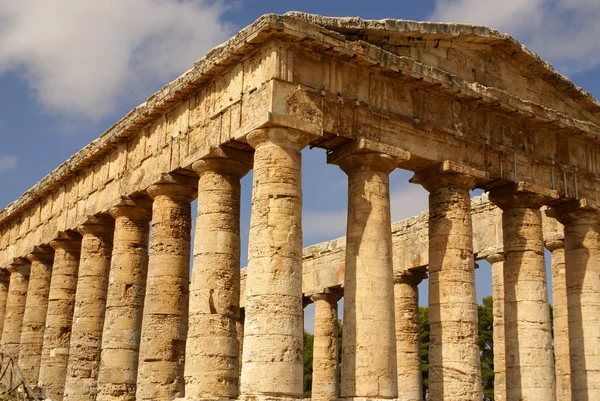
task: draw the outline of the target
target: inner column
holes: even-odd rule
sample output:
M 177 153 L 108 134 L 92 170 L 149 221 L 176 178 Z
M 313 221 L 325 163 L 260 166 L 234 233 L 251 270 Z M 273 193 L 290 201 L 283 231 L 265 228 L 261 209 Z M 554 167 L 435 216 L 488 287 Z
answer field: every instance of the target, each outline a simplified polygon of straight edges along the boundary
M 430 342 L 429 359 L 429 395 L 434 400 L 462 400 L 467 401 L 478 400 L 482 398 L 480 351 L 478 343 L 478 313 L 476 297 L 471 212 L 470 191 L 475 187 L 476 179 L 481 174 L 466 167 L 446 162 L 439 166 L 417 173 L 411 181 L 421 184 L 429 193 L 429 303 Z
M 504 254 L 499 252 L 485 258 L 491 264 L 492 287 L 493 315 L 493 350 L 494 378 L 494 401 L 506 401 L 506 372 L 505 349 L 504 324 Z
M 57 401 L 62 401 L 69 353 L 70 337 L 75 299 L 81 244 L 81 238 L 78 233 L 60 233 L 58 238 L 50 243 L 55 251 L 48 301 L 48 306 L 40 366 L 38 385 L 45 390 L 45 397 Z
M 422 401 L 423 397 L 421 360 L 420 350 L 421 346 L 420 337 L 419 308 L 418 286 L 425 276 L 425 272 L 406 270 L 394 275 L 395 314 L 396 318 L 396 333 L 398 377 L 398 398 L 403 401 Z
M 571 401 L 572 396 L 571 385 L 571 373 L 569 343 L 569 331 L 567 290 L 565 264 L 565 257 L 564 240 L 559 238 L 545 240 L 545 246 L 551 253 L 552 294 L 553 302 L 554 355 L 555 365 L 556 387 L 557 401 Z
M 29 281 L 30 263 L 27 259 L 18 258 L 8 268 L 10 275 L 9 289 L 7 298 L 5 318 L 0 348 L 3 353 L 13 358 L 14 361 L 18 363 L 23 318 L 25 310 L 26 299 Z
M 102 216 L 92 218 L 77 229 L 82 235 L 80 261 L 72 328 L 64 396 L 67 401 L 92 401 L 96 399 L 97 389 L 97 378 L 100 365 L 100 358 L 106 301 L 106 297 L 114 231 L 114 220 L 109 216 Z
M 348 212 L 346 246 L 346 262 L 344 284 L 344 329 L 342 333 L 342 365 L 340 398 L 362 398 L 389 399 L 398 397 L 396 349 L 391 223 L 389 191 L 389 175 L 397 166 L 396 159 L 386 154 L 376 152 L 350 153 L 335 161 L 335 151 L 330 162 L 338 165 L 348 176 Z
M 249 170 L 252 162 L 251 157 L 245 162 L 227 158 L 209 158 L 194 163 L 193 168 L 199 176 L 198 189 L 198 208 L 194 249 L 194 260 L 190 293 L 190 307 L 188 337 L 186 347 L 185 382 L 185 391 L 186 399 L 235 399 L 239 394 L 239 347 L 236 331 L 236 323 L 239 319 L 240 277 L 240 180 Z
M 8 295 L 9 286 L 10 278 L 10 273 L 5 267 L 0 270 L 0 342 L 2 335 L 6 310 L 6 303 Z
M 339 398 L 338 383 L 338 302 L 341 297 L 341 292 L 333 292 L 329 291 L 313 295 L 312 298 L 315 303 L 315 316 L 313 352 L 312 393 L 311 399 L 314 401 L 330 401 Z
M 37 386 L 38 381 L 46 318 L 48 306 L 48 297 L 50 289 L 50 284 L 54 252 L 52 248 L 47 246 L 43 247 L 38 247 L 30 254 L 27 257 L 31 264 L 29 286 L 25 308 L 21 338 L 21 344 L 19 358 L 19 367 L 29 386 L 32 387 Z
M 517 183 L 493 189 L 490 193 L 490 200 L 502 209 L 503 239 L 505 260 L 504 264 L 505 322 L 506 394 L 508 401 L 532 400 L 547 400 L 551 401 L 556 400 L 554 367 L 546 275 L 541 214 L 540 207 L 552 197 L 551 192 L 526 183 Z
M 565 252 L 566 282 L 568 305 L 568 329 L 569 335 L 572 399 L 577 400 L 590 401 L 600 399 L 600 220 L 600 206 L 586 199 L 582 199 L 553 207 L 556 217 L 564 225 L 565 241 Z
M 303 397 L 303 318 L 302 295 L 302 208 L 301 151 L 308 143 L 308 138 L 303 132 L 282 128 L 266 128 L 257 130 L 248 135 L 247 142 L 255 148 L 254 161 L 252 208 L 249 241 L 249 261 L 247 270 L 244 339 L 241 384 L 241 399 L 298 399 Z
M 169 176 L 164 179 L 172 181 L 157 184 L 150 187 L 147 192 L 153 199 L 149 262 L 141 333 L 136 400 L 171 400 L 184 395 L 184 366 L 188 316 L 190 244 L 191 236 L 191 204 L 196 192 L 195 183 L 182 177 Z
M 148 262 L 148 240 L 151 215 L 151 202 L 141 199 L 126 199 L 109 211 L 115 220 L 115 227 L 106 305 L 106 310 L 102 340 L 101 362 L 98 378 L 98 401 L 135 401 L 139 348 Z

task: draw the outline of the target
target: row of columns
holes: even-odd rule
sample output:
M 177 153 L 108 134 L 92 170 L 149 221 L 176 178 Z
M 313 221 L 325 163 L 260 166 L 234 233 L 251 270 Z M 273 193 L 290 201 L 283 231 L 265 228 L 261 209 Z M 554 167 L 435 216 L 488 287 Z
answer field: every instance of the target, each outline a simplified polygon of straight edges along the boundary
M 46 389 L 46 396 L 56 400 L 170 400 L 185 396 L 190 399 L 301 399 L 303 390 L 302 214 L 301 151 L 309 142 L 307 134 L 279 127 L 254 131 L 246 140 L 255 150 L 253 161 L 221 154 L 201 160 L 192 166 L 198 175 L 198 211 L 192 283 L 189 279 L 191 201 L 196 195 L 195 185 L 184 177 L 170 176 L 147 190 L 153 201 L 126 199 L 106 216 L 93 217 L 75 233 L 64 233 L 52 243 L 54 258 L 34 254 L 11 265 L 1 344 L 3 351 L 25 363 L 28 378 Z M 330 159 L 348 175 L 348 213 L 344 294 L 345 299 L 341 381 L 337 394 L 337 361 L 331 362 L 337 328 L 336 305 L 339 295 L 327 294 L 316 297 L 318 329 L 315 398 L 421 399 L 418 359 L 418 303 L 415 277 L 393 277 L 389 174 L 398 166 L 397 156 L 350 144 L 336 151 Z M 415 174 L 414 180 L 430 192 L 429 252 L 430 356 L 430 395 L 432 399 L 472 400 L 482 398 L 469 191 L 485 178 L 480 172 L 448 163 Z M 556 399 L 540 208 L 554 198 L 539 189 L 516 183 L 491 190 L 491 200 L 503 209 L 504 261 L 494 270 L 502 270 L 504 301 L 493 308 L 504 320 L 506 400 Z M 571 382 L 574 400 L 594 399 L 600 389 L 596 359 L 600 340 L 597 334 L 600 252 L 596 211 L 584 204 L 555 207 L 565 227 L 565 254 Z M 254 171 L 245 316 L 242 329 L 239 302 L 239 242 L 240 180 L 254 163 Z M 406 338 L 398 358 L 397 341 Z M 36 350 L 42 350 L 39 363 L 35 360 Z

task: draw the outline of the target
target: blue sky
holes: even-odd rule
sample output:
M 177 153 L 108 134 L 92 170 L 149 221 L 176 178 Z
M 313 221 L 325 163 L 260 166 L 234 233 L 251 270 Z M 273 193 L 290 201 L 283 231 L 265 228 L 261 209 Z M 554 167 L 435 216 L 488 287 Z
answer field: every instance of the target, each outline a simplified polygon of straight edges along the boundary
M 370 19 L 391 18 L 464 22 L 488 26 L 510 34 L 549 61 L 561 72 L 598 98 L 600 93 L 600 3 L 596 0 L 440 0 L 300 1 L 244 0 L 231 1 L 111 0 L 100 2 L 84 0 L 0 0 L 0 189 L 0 208 L 5 207 L 57 166 L 100 134 L 154 92 L 189 68 L 210 49 L 265 13 L 282 13 L 293 10 L 336 16 L 359 16 Z M 326 165 L 324 152 L 307 149 L 304 153 L 304 241 L 307 245 L 344 235 L 347 197 L 345 175 L 336 167 Z M 408 184 L 411 173 L 398 170 L 391 175 L 392 219 L 398 220 L 414 215 L 427 207 L 427 194 L 419 186 Z M 251 174 L 243 180 L 242 237 L 248 236 Z M 489 267 L 484 261 L 477 273 L 478 298 L 491 294 Z M 426 303 L 426 285 L 421 285 L 422 303 Z M 308 308 L 307 317 L 309 321 L 313 311 Z M 243 260 L 247 251 L 244 238 Z

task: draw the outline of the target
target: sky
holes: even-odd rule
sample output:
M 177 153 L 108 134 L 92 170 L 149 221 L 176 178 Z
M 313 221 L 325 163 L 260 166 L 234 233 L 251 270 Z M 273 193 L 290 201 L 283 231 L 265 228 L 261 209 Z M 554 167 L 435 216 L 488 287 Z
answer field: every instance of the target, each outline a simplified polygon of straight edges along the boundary
M 396 18 L 400 19 L 457 22 L 488 26 L 511 35 L 552 63 L 556 69 L 600 99 L 600 2 L 596 0 L 371 0 L 286 1 L 260 0 L 211 1 L 195 0 L 0 0 L 0 209 L 13 201 L 69 157 L 98 136 L 153 93 L 187 70 L 211 48 L 221 43 L 265 13 L 282 13 L 293 10 L 332 16 L 359 16 L 366 19 Z M 324 151 L 307 149 L 303 153 L 303 188 L 304 192 L 303 225 L 305 246 L 345 235 L 347 192 L 346 177 L 338 167 L 326 165 Z M 412 216 L 427 208 L 427 193 L 419 186 L 407 183 L 412 173 L 398 170 L 391 174 L 392 217 L 394 221 Z M 251 173 L 242 180 L 242 260 L 246 257 L 251 197 Z M 490 265 L 483 261 L 476 273 L 478 299 L 491 293 Z M 427 285 L 426 281 L 419 287 L 421 304 L 427 305 Z M 306 329 L 312 331 L 312 307 L 306 309 Z

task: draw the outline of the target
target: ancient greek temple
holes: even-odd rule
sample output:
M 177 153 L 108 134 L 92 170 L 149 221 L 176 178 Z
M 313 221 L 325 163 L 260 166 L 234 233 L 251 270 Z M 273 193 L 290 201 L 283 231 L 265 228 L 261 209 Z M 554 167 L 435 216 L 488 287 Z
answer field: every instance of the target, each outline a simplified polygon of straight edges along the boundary
M 495 401 L 600 401 L 600 103 L 511 37 L 483 27 L 397 20 L 369 21 L 290 13 L 264 16 L 207 55 L 0 212 L 0 351 L 17 363 L 28 385 L 55 401 L 207 400 L 288 401 L 303 398 L 303 306 L 315 302 L 315 328 L 312 400 L 422 400 L 418 321 L 418 283 L 428 277 L 430 326 L 429 400 L 470 401 L 482 399 L 475 278 L 476 260 L 491 262 L 494 301 Z M 348 178 L 347 237 L 303 248 L 301 152 L 304 148 L 325 148 L 330 169 L 341 168 Z M 403 222 L 391 223 L 389 174 L 397 168 L 415 172 L 411 181 L 429 191 L 429 211 Z M 253 181 L 248 266 L 240 269 L 240 179 L 253 169 Z M 545 249 L 551 252 L 554 325 L 550 320 Z M 341 363 L 337 361 L 337 302 L 344 297 Z M 191 245 L 191 201 L 198 200 L 195 240 Z M 472 201 L 470 191 L 478 187 L 486 192 Z

